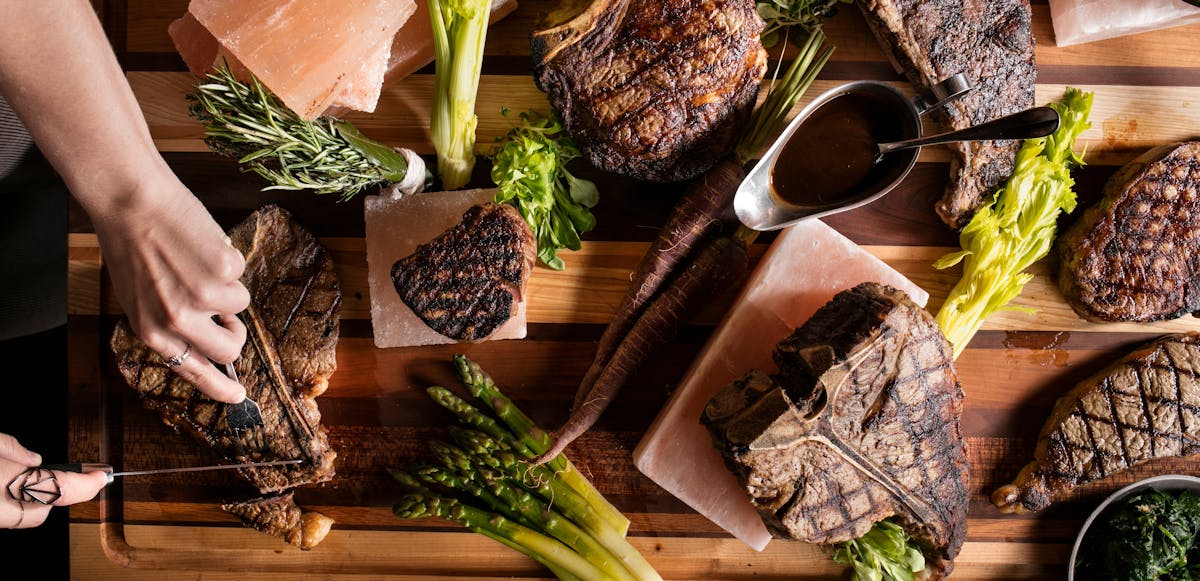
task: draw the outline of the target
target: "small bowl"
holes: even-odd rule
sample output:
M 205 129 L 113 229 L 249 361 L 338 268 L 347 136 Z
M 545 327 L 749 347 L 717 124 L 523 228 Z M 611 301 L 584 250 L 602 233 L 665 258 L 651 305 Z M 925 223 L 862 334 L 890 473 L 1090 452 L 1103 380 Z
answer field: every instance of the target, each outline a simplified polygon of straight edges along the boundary
M 1186 475 L 1163 475 L 1145 479 L 1121 488 L 1106 498 L 1090 515 L 1084 523 L 1074 543 L 1068 564 L 1068 581 L 1074 581 L 1076 559 L 1084 539 L 1091 525 L 1110 505 L 1137 492 L 1150 488 L 1167 491 L 1189 490 L 1200 494 L 1200 478 Z

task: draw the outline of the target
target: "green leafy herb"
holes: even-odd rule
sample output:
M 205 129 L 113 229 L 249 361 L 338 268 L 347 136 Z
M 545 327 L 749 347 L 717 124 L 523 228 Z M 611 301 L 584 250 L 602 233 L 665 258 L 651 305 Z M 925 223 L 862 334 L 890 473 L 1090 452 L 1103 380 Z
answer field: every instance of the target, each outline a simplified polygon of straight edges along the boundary
M 475 150 L 477 118 L 474 112 L 491 4 L 491 0 L 428 0 L 436 56 L 434 100 L 430 123 L 431 138 L 438 156 L 437 171 L 445 190 L 461 188 L 469 182 L 475 162 Z
M 860 538 L 837 544 L 834 556 L 835 562 L 852 566 L 852 580 L 857 581 L 913 581 L 918 573 L 925 569 L 925 559 L 919 548 L 913 543 L 905 530 L 893 522 L 884 520 L 876 523 L 870 531 Z
M 205 125 L 206 143 L 214 152 L 238 159 L 246 171 L 253 171 L 272 184 L 263 189 L 312 190 L 319 194 L 338 193 L 347 201 L 365 189 L 385 183 L 403 181 L 409 167 L 404 157 L 387 146 L 367 138 L 351 124 L 331 117 L 308 121 L 293 112 L 255 78 L 251 77 L 249 84 L 240 82 L 223 63 L 208 75 L 187 98 L 192 103 L 188 110 Z
M 944 256 L 934 263 L 935 268 L 944 269 L 963 261 L 963 275 L 951 292 L 936 317 L 939 326 L 954 347 L 955 357 L 963 350 L 988 316 L 1004 307 L 1018 295 L 1033 275 L 1022 271 L 1047 255 L 1055 239 L 1057 219 L 1062 212 L 1070 213 L 1077 203 L 1071 170 L 1084 164 L 1082 154 L 1072 150 L 1077 137 L 1091 126 L 1088 120 L 1094 94 L 1068 87 L 1062 103 L 1051 104 L 1061 115 L 1059 130 L 1048 137 L 1026 140 L 1017 154 L 1014 172 L 988 205 L 981 207 L 960 233 L 961 250 Z
M 767 25 L 761 36 L 764 46 L 769 48 L 779 41 L 781 31 L 789 27 L 797 26 L 809 31 L 819 28 L 823 19 L 835 15 L 839 4 L 852 4 L 854 0 L 756 0 L 757 11 Z
M 521 123 L 503 136 L 489 154 L 493 164 L 491 176 L 499 188 L 496 203 L 512 202 L 533 229 L 537 242 L 539 259 L 550 268 L 561 271 L 565 266 L 556 251 L 565 248 L 577 251 L 581 246 L 579 235 L 595 227 L 595 218 L 589 209 L 599 201 L 599 191 L 593 182 L 573 176 L 566 168 L 567 163 L 581 154 L 556 118 L 530 111 L 520 114 Z
M 1200 548 L 1196 545 L 1200 537 L 1200 496 L 1185 490 L 1174 493 L 1151 489 L 1135 494 L 1112 505 L 1093 524 L 1083 541 L 1076 563 L 1076 579 L 1120 579 L 1126 581 L 1178 580 L 1200 578 Z

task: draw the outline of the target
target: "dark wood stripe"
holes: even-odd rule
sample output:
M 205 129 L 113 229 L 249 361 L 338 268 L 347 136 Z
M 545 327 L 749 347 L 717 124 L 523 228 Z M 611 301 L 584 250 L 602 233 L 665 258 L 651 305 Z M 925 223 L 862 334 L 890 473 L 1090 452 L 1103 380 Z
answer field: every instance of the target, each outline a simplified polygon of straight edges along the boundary
M 225 228 L 230 228 L 263 204 L 277 204 L 287 209 L 303 224 L 321 237 L 362 237 L 365 233 L 362 196 L 343 203 L 337 196 L 322 196 L 306 192 L 262 191 L 264 184 L 258 176 L 241 172 L 234 161 L 206 152 L 163 154 L 175 173 L 201 199 L 217 221 Z M 948 182 L 948 165 L 943 163 L 919 163 L 896 189 L 873 204 L 825 218 L 826 223 L 863 245 L 904 245 L 950 247 L 957 245 L 957 235 L 938 219 L 932 209 Z M 571 167 L 577 175 L 596 182 L 601 192 L 601 201 L 594 210 L 598 227 L 582 236 L 585 241 L 624 241 L 647 242 L 653 240 L 686 186 L 682 184 L 650 184 L 605 173 L 580 162 Z M 1115 167 L 1090 165 L 1075 171 L 1080 209 L 1097 201 L 1104 182 L 1116 171 Z M 72 204 L 69 226 L 71 232 L 94 232 L 93 228 L 78 204 Z M 480 157 L 472 187 L 494 187 L 488 177 L 490 162 Z M 758 243 L 770 243 L 775 234 L 768 233 L 759 237 Z M 1071 215 L 1062 218 L 1063 229 L 1075 219 Z

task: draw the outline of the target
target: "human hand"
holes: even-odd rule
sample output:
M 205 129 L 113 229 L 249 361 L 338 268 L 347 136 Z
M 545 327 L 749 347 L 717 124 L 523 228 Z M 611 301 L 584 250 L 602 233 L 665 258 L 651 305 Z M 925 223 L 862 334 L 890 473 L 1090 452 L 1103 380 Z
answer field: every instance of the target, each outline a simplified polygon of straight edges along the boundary
M 11 435 L 0 433 L 0 482 L 5 483 L 5 490 L 0 497 L 0 528 L 32 528 L 41 525 L 46 519 L 52 506 L 64 506 L 90 500 L 108 484 L 108 475 L 102 472 L 76 473 L 36 469 L 41 463 L 41 456 L 26 449 Z M 32 492 L 22 492 L 22 486 L 29 488 Z
M 120 210 L 92 218 L 115 291 L 135 333 L 170 365 L 170 358 L 183 360 L 171 369 L 214 400 L 237 404 L 245 398 L 245 389 L 209 362 L 229 363 L 238 358 L 246 337 L 246 328 L 235 315 L 247 307 L 251 297 L 240 281 L 245 261 L 201 203 L 172 175 L 144 195 L 130 196 L 135 201 Z

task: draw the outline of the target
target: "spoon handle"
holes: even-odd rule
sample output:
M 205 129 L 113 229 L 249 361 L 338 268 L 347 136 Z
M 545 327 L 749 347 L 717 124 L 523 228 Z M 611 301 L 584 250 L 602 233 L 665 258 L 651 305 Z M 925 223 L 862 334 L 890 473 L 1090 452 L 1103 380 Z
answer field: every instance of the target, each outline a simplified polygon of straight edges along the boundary
M 968 128 L 920 138 L 878 145 L 880 154 L 886 154 L 892 151 L 920 146 L 962 141 L 1009 139 L 1023 139 L 1047 136 L 1057 130 L 1060 120 L 1058 112 L 1050 107 L 1043 106 L 1029 109 Z

